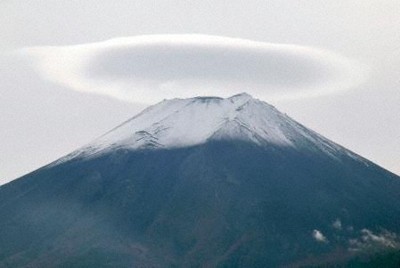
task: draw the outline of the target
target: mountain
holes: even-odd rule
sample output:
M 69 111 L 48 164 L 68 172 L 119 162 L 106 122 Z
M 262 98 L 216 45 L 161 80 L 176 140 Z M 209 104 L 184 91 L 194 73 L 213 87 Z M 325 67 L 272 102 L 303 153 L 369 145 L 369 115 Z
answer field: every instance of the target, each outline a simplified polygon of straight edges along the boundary
M 205 97 L 166 100 L 149 108 L 80 149 L 19 179 L 0 187 L 0 267 L 291 267 L 356 264 L 369 262 L 390 265 L 398 265 L 400 242 L 400 178 L 373 163 L 308 129 L 269 105 L 246 94 L 239 94 L 229 98 Z

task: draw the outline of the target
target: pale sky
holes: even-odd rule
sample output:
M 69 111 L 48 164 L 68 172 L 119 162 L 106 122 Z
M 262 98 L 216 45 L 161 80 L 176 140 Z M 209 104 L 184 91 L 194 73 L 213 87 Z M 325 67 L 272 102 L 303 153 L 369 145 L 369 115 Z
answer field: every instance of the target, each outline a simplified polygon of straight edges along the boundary
M 228 95 L 236 91 L 245 91 L 272 104 L 304 125 L 393 172 L 400 173 L 400 1 L 347 0 L 329 1 L 321 0 L 231 1 L 103 1 L 43 0 L 17 1 L 7 0 L 0 3 L 0 185 L 38 168 L 78 148 L 132 116 L 148 105 L 172 94 L 182 95 L 181 88 L 190 88 L 190 94 Z M 107 47 L 106 53 L 98 48 L 108 40 L 130 40 L 135 43 L 139 35 L 200 34 L 232 38 L 197 50 L 198 43 L 186 45 L 184 55 L 173 46 L 160 50 L 165 41 L 159 40 L 142 50 L 130 47 Z M 221 67 L 228 72 L 204 71 L 203 66 L 210 66 L 207 60 L 197 69 L 188 69 L 188 54 L 193 60 L 213 58 L 221 44 L 230 47 Z M 174 69 L 168 73 L 157 71 L 149 72 L 144 66 L 128 65 L 137 59 L 137 55 L 156 55 L 166 60 Z M 234 75 L 254 67 L 241 64 L 259 58 L 259 66 L 246 74 L 247 80 L 235 81 Z M 178 77 L 183 83 L 168 83 L 167 94 L 154 90 L 169 76 Z M 248 40 L 262 45 L 263 52 L 235 44 L 241 40 Z M 276 98 L 272 90 L 298 95 L 313 95 L 312 97 Z M 288 66 L 296 66 L 284 81 L 279 70 Z M 76 53 L 76 45 L 95 48 L 84 54 Z M 137 79 L 132 80 L 126 70 L 140 74 L 140 92 Z M 31 51 L 34 47 L 41 52 L 35 56 L 20 51 Z M 260 67 L 273 71 L 264 77 Z M 118 65 L 121 59 L 126 59 L 123 71 Z M 82 62 L 89 73 L 80 72 L 82 66 Z M 192 78 L 200 69 L 202 76 Z M 216 89 L 223 87 L 230 90 L 220 92 Z M 121 90 L 124 86 L 135 90 Z M 186 72 L 178 73 L 184 66 Z M 317 91 L 325 94 L 313 94 Z

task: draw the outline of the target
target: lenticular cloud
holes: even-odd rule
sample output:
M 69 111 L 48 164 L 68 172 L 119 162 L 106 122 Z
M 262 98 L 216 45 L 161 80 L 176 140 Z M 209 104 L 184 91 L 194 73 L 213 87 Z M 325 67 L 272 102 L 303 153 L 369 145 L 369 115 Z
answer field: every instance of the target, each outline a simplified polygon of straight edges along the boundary
M 302 98 L 329 94 L 355 87 L 363 80 L 363 69 L 360 65 L 344 57 L 331 52 L 313 48 L 293 45 L 264 43 L 241 39 L 201 35 L 149 35 L 114 39 L 102 42 L 78 45 L 57 47 L 40 47 L 26 48 L 21 52 L 34 58 L 39 72 L 44 78 L 74 90 L 101 94 L 127 101 L 150 103 L 166 98 L 206 95 L 227 96 L 244 91 L 266 100 L 273 100 Z

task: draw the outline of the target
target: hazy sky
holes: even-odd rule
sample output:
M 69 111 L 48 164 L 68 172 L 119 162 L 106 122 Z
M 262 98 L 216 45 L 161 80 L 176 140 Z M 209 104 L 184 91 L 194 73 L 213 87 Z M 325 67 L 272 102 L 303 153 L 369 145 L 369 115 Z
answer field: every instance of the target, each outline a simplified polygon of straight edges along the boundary
M 191 94 L 202 93 L 200 85 L 205 81 L 203 89 L 218 95 L 229 94 L 234 91 L 247 91 L 270 103 L 312 129 L 400 175 L 400 1 L 345 0 L 331 1 L 318 0 L 234 1 L 103 1 L 43 0 L 17 1 L 7 0 L 0 3 L 0 184 L 8 181 L 35 169 L 79 147 L 135 114 L 151 102 L 174 93 L 181 95 L 181 89 L 194 84 Z M 165 50 L 165 40 L 157 40 L 143 47 L 121 46 L 121 42 L 138 42 L 135 38 L 115 39 L 150 34 L 186 34 L 190 33 L 237 38 L 213 41 L 206 46 L 197 47 L 205 40 L 185 45 L 183 54 L 175 45 Z M 158 56 L 152 61 L 155 65 L 160 57 L 174 68 L 167 73 L 157 70 L 150 73 L 147 65 L 143 64 L 138 67 L 129 63 L 137 60 L 137 55 Z M 282 92 L 285 88 L 292 94 L 321 90 L 330 94 L 316 94 L 312 97 L 281 99 L 265 93 Z M 228 72 L 204 71 L 221 47 L 229 52 L 220 65 Z M 264 43 L 261 49 L 239 44 L 243 38 Z M 292 65 L 294 71 L 283 82 L 281 69 Z M 205 59 L 202 64 L 191 70 L 188 58 L 194 60 Z M 93 49 L 87 51 L 77 50 L 75 45 L 90 43 Z M 254 67 L 253 72 L 247 72 L 239 82 L 233 78 L 239 73 Z M 243 62 L 257 61 L 258 65 L 241 66 Z M 111 40 L 112 44 L 102 48 L 101 41 Z M 130 79 L 130 70 L 142 80 Z M 270 70 L 267 76 L 263 76 L 262 68 Z M 136 89 L 128 92 L 121 91 L 123 87 Z M 222 86 L 230 90 L 223 92 L 216 90 Z M 125 68 L 121 68 L 118 64 L 123 59 Z M 156 90 L 161 85 L 168 92 Z M 32 53 L 32 47 L 36 47 L 36 57 Z M 79 84 L 71 83 L 78 77 Z M 192 76 L 201 72 L 200 78 Z M 148 86 L 152 91 L 146 92 Z

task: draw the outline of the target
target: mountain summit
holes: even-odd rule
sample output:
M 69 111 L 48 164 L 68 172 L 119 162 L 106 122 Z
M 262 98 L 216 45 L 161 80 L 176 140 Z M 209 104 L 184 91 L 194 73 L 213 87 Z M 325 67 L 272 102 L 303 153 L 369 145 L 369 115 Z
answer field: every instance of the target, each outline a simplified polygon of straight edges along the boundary
M 122 148 L 130 150 L 141 149 L 170 149 L 194 146 L 217 140 L 224 141 L 233 140 L 252 143 L 263 147 L 268 146 L 291 147 L 298 150 L 313 150 L 317 149 L 322 150 L 332 155 L 344 153 L 360 159 L 359 157 L 306 128 L 265 102 L 259 100 L 246 93 L 241 93 L 228 98 L 212 97 L 198 97 L 186 99 L 179 99 L 165 100 L 146 109 L 142 112 L 107 133 L 86 146 L 70 155 L 66 159 L 78 156 L 92 156 Z
M 293 129 L 288 118 L 269 105 L 253 98 L 245 92 L 225 99 L 217 97 L 200 97 L 185 99 L 177 99 L 167 100 L 150 107 L 110 132 L 95 141 L 90 147 L 97 150 L 108 148 L 123 147 L 132 149 L 145 148 L 175 148 L 192 146 L 202 144 L 210 140 L 225 139 L 235 139 L 249 141 L 259 144 L 274 143 L 272 144 L 291 145 L 289 138 L 284 134 L 289 128 Z
M 390 258 L 380 267 L 389 267 L 400 248 L 400 178 L 384 169 L 310 130 L 278 111 L 274 107 L 247 94 L 239 94 L 229 98 L 205 97 L 166 100 L 149 108 L 80 149 L 42 168 L 0 187 L 0 267 L 299 267 L 354 264 L 372 259 L 375 254 L 389 254 Z

